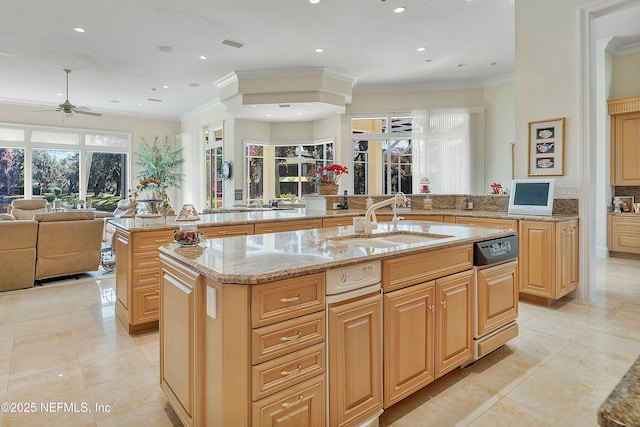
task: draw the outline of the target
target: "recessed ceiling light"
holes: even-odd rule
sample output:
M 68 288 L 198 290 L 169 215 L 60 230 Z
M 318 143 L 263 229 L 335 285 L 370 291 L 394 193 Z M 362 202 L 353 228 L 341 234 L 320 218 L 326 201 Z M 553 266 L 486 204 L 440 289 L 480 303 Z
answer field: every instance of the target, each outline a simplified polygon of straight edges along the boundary
M 173 48 L 169 46 L 160 46 L 159 45 L 158 50 L 165 53 L 169 53 L 173 51 Z
M 206 56 L 202 55 L 199 57 L 199 59 L 204 60 L 208 59 L 207 58 Z
M 319 0 L 310 0 L 308 1 L 312 4 L 317 4 L 321 1 Z
M 162 88 L 167 89 L 170 87 L 167 85 L 163 85 Z
M 320 53 L 324 52 L 324 49 L 322 48 L 316 48 L 315 51 L 316 53 Z
M 268 117 L 271 117 L 271 114 L 269 113 L 265 115 Z
M 422 52 L 426 50 L 426 47 L 421 47 L 417 48 L 418 53 L 419 52 Z
M 393 11 L 398 14 L 406 11 L 406 7 L 402 6 L 400 6 L 395 8 L 394 7 Z
M 57 96 L 65 96 L 61 93 L 57 93 Z
M 199 87 L 200 85 L 199 83 L 193 82 L 188 84 L 190 85 L 188 86 L 193 87 Z
M 300 112 L 297 113 L 298 116 L 302 116 L 304 114 Z
M 86 30 L 84 28 L 80 27 L 75 27 L 74 30 L 75 31 L 79 33 L 84 33 Z
M 144 104 L 140 103 L 137 105 L 140 107 L 144 106 Z

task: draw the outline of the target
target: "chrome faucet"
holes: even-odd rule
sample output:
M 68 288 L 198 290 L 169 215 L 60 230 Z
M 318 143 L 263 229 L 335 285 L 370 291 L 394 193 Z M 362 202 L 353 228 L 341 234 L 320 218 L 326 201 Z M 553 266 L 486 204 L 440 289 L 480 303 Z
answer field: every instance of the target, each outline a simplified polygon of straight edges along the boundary
M 397 205 L 406 206 L 407 199 L 404 193 L 398 192 L 391 198 L 371 205 L 366 211 L 365 216 L 364 232 L 370 234 L 373 230 L 377 228 L 377 220 L 375 210 L 387 206 L 392 205 L 393 211 L 393 216 L 392 221 L 394 225 L 394 229 L 397 230 L 397 224 L 401 217 L 396 216 L 396 209 Z

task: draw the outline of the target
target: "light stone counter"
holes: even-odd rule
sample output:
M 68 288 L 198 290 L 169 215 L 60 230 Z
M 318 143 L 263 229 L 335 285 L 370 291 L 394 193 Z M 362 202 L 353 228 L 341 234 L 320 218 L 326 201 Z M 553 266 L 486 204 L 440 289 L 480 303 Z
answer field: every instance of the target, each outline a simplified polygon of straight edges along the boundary
M 176 243 L 160 247 L 161 253 L 220 283 L 245 284 L 255 284 L 321 272 L 332 268 L 375 260 L 379 260 L 455 246 L 513 234 L 511 231 L 494 228 L 441 223 L 436 222 L 408 221 L 399 223 L 398 230 L 407 233 L 424 233 L 450 237 L 434 239 L 429 241 L 386 248 L 377 248 L 358 246 L 345 240 L 356 236 L 352 226 L 225 238 L 221 239 L 211 239 L 192 247 L 183 247 Z M 393 225 L 389 223 L 381 223 L 373 233 L 373 237 L 385 234 L 393 231 Z
M 598 422 L 601 427 L 619 427 L 623 426 L 630 427 L 640 425 L 640 356 L 630 368 L 605 401 L 600 407 L 598 411 Z

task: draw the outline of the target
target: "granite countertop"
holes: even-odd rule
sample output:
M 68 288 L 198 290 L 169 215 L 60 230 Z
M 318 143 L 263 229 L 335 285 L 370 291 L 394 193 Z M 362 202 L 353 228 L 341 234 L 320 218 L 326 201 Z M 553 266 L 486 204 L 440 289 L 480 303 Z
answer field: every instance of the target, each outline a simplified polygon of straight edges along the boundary
M 598 424 L 602 427 L 640 426 L 640 356 L 634 363 L 598 410 Z
M 197 223 L 199 227 L 236 225 L 284 220 L 299 220 L 346 216 L 361 216 L 365 214 L 365 210 L 352 209 L 342 210 L 313 211 L 302 208 L 295 209 L 263 210 L 206 214 L 200 214 L 201 220 Z M 397 216 L 409 215 L 416 216 L 424 216 L 427 222 L 429 216 L 453 216 L 521 220 L 525 219 L 537 221 L 549 221 L 554 222 L 575 219 L 579 219 L 577 215 L 530 216 L 524 215 L 515 215 L 504 212 L 473 210 L 441 209 L 424 210 L 398 208 Z M 169 216 L 165 218 L 130 218 L 112 218 L 108 220 L 116 226 L 127 231 L 160 230 L 170 230 L 178 228 L 178 224 L 175 220 L 175 216 Z M 376 210 L 377 215 L 389 214 L 393 213 L 390 208 Z
M 222 283 L 243 284 L 255 284 L 321 272 L 337 267 L 370 261 L 388 259 L 403 255 L 414 254 L 476 242 L 513 234 L 513 231 L 494 228 L 432 222 L 407 222 L 398 224 L 398 229 L 401 233 L 430 235 L 436 238 L 427 241 L 384 248 L 364 246 L 347 240 L 357 236 L 351 226 L 223 238 L 210 239 L 195 246 L 185 247 L 175 243 L 158 248 L 161 253 L 178 262 L 190 267 L 195 271 Z M 381 223 L 370 237 L 375 237 L 393 232 L 393 223 Z

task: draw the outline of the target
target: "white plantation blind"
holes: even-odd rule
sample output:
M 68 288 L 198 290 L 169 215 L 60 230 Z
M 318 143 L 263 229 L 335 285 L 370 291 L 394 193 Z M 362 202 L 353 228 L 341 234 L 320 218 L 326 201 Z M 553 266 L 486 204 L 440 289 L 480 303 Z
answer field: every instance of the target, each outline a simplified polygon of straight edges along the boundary
M 472 178 L 474 174 L 473 165 L 471 159 L 472 151 L 472 111 L 456 109 L 454 110 L 414 110 L 412 114 L 414 129 L 413 137 L 414 151 L 414 160 L 413 188 L 418 189 L 421 178 L 426 177 L 431 181 L 431 192 L 441 194 L 468 194 L 472 192 Z M 482 141 L 474 141 L 478 146 L 483 145 Z
M 5 127 L 0 127 L 0 142 L 4 141 L 11 142 L 23 142 L 25 137 L 25 131 L 22 129 L 13 128 Z
M 33 130 L 31 136 L 31 142 L 36 143 L 56 144 L 73 145 L 80 145 L 80 135 L 77 133 L 73 133 L 59 132 L 39 130 Z

